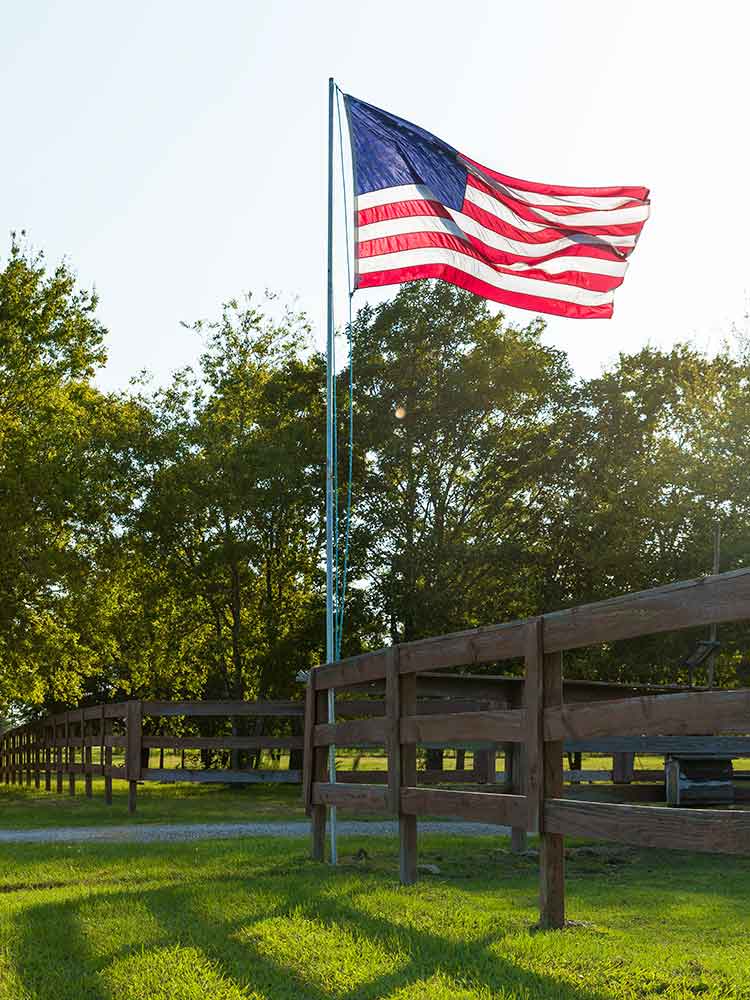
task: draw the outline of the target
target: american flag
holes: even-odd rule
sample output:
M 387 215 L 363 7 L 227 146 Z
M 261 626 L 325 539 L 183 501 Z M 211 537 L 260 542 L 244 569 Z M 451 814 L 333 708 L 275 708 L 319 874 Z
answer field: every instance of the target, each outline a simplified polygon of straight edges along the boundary
M 614 290 L 622 283 L 630 256 L 649 213 L 649 190 L 638 186 L 592 187 L 559 186 L 516 179 L 483 166 L 432 134 L 388 112 L 347 95 L 345 99 L 351 135 L 355 201 L 355 288 L 373 287 L 426 278 L 441 278 L 486 298 L 519 308 L 576 318 L 607 318 L 612 316 Z

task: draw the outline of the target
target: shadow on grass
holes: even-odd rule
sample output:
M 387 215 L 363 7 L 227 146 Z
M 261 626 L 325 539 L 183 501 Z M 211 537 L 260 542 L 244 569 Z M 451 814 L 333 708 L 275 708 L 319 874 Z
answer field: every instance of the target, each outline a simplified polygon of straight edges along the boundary
M 103 973 L 118 960 L 169 946 L 198 949 L 231 982 L 257 990 L 269 1000 L 377 1000 L 403 990 L 419 988 L 438 975 L 473 991 L 561 1000 L 604 1000 L 612 995 L 581 987 L 514 963 L 494 948 L 506 936 L 528 930 L 526 908 L 511 917 L 500 916 L 492 933 L 478 932 L 474 939 L 457 941 L 450 933 L 452 912 L 444 912 L 446 934 L 435 931 L 436 900 L 432 881 L 405 891 L 380 873 L 344 868 L 337 872 L 292 858 L 246 872 L 202 878 L 198 867 L 193 877 L 181 871 L 173 879 L 111 880 L 94 893 L 74 900 L 44 902 L 15 913 L 16 941 L 10 952 L 17 975 L 30 994 L 41 1000 L 114 1000 Z M 650 864 L 638 863 L 612 874 L 618 890 L 616 909 L 624 918 L 645 923 L 682 905 L 691 895 L 682 868 L 690 860 L 697 879 L 696 898 L 705 890 L 721 897 L 722 910 L 745 914 L 747 903 L 744 879 L 715 881 L 723 860 L 670 856 L 669 879 L 651 887 L 647 880 Z M 611 913 L 615 884 L 594 867 L 579 869 L 572 864 L 574 908 L 595 909 L 606 901 Z M 424 898 L 424 910 L 432 913 L 432 927 L 420 926 L 413 914 L 401 921 L 398 896 L 403 891 L 405 899 Z M 498 892 L 513 893 L 523 904 L 535 891 L 535 874 L 531 866 L 519 872 L 517 886 L 499 885 Z M 489 882 L 448 880 L 464 897 L 487 891 Z M 385 891 L 374 913 L 359 908 L 355 900 Z M 100 938 L 109 935 L 107 948 L 97 948 L 86 928 L 101 921 Z M 353 969 L 351 985 L 335 978 L 338 957 Z M 657 871 L 665 860 L 654 853 L 645 856 Z M 136 913 L 124 931 L 116 914 Z

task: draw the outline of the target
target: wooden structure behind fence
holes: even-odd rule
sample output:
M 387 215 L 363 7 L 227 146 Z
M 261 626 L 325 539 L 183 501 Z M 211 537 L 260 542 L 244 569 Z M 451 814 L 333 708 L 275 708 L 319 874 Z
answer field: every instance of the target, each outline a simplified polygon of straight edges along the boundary
M 648 806 L 563 799 L 563 746 L 613 738 L 750 732 L 750 689 L 647 694 L 594 701 L 573 701 L 563 680 L 562 652 L 602 643 L 730 621 L 750 620 L 750 568 L 680 583 L 535 618 L 394 646 L 312 670 L 306 695 L 303 794 L 312 819 L 312 850 L 314 858 L 323 859 L 327 805 L 358 811 L 388 812 L 399 820 L 401 882 L 409 884 L 417 878 L 417 817 L 426 815 L 486 821 L 540 834 L 540 925 L 546 928 L 564 925 L 564 835 L 611 840 L 645 846 L 750 854 L 750 812 L 712 809 L 693 811 Z M 417 748 L 433 741 L 450 746 L 465 740 L 487 741 L 493 746 L 518 748 L 526 762 L 521 781 L 510 781 L 495 791 L 431 789 L 417 783 Z M 522 695 L 488 711 L 423 712 L 417 701 L 417 678 L 440 669 L 496 663 L 517 658 L 524 660 Z M 336 747 L 384 746 L 388 762 L 386 784 L 328 782 L 326 774 L 327 748 Z M 329 722 L 326 705 L 329 688 L 344 696 L 374 685 L 385 686 L 383 707 L 374 713 L 365 701 L 340 703 L 338 711 L 350 717 Z
M 7 731 L 0 736 L 0 780 L 7 784 L 25 784 L 52 790 L 53 775 L 57 792 L 62 792 L 66 782 L 71 795 L 75 794 L 77 778 L 83 778 L 86 796 L 93 797 L 93 777 L 103 777 L 105 803 L 112 804 L 112 779 L 123 779 L 129 783 L 129 811 L 135 811 L 138 782 L 147 781 L 175 781 L 232 783 L 275 782 L 300 782 L 300 766 L 287 768 L 167 768 L 150 766 L 150 752 L 166 749 L 182 753 L 187 750 L 236 753 L 265 750 L 289 750 L 292 765 L 296 751 L 300 756 L 303 746 L 302 722 L 303 704 L 292 701 L 157 701 L 131 700 L 122 703 L 91 706 L 59 713 Z M 198 718 L 221 720 L 245 718 L 291 720 L 292 734 L 281 736 L 264 734 L 235 736 L 188 734 L 179 736 L 155 732 L 159 727 L 155 720 L 167 717 Z M 151 719 L 153 724 L 144 726 L 144 719 Z

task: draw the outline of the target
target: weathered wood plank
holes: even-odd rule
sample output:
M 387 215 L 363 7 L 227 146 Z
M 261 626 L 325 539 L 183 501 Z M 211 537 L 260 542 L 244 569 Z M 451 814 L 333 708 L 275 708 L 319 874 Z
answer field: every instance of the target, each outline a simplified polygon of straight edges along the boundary
M 444 714 L 452 714 L 487 710 L 493 707 L 490 703 L 490 699 L 477 699 L 437 698 L 433 700 L 418 700 L 419 715 Z M 365 716 L 379 717 L 385 715 L 385 702 L 381 699 L 361 699 L 343 700 L 337 699 L 336 706 L 337 718 L 344 719 Z
M 316 690 L 326 690 L 330 688 L 344 687 L 383 679 L 385 675 L 385 663 L 388 652 L 388 647 L 379 650 L 362 654 L 331 664 L 318 666 L 313 670 Z
M 383 699 L 369 699 L 365 698 L 345 700 L 337 697 L 336 702 L 336 714 L 337 718 L 342 720 L 360 717 L 379 717 L 385 715 L 385 703 Z
M 128 811 L 132 814 L 136 811 L 137 791 L 137 782 L 141 778 L 142 762 L 142 703 L 139 699 L 128 702 L 127 713 L 127 730 L 126 767 L 129 785 L 128 794 Z
M 709 624 L 750 619 L 750 569 L 745 568 L 730 573 L 684 581 L 544 615 L 547 652 L 554 652 L 606 642 Z M 489 662 L 522 656 L 524 652 L 524 633 L 527 621 L 515 621 L 422 640 L 401 645 L 401 671 L 405 673 Z M 316 668 L 320 687 L 334 687 L 383 679 L 385 649 L 341 661 L 335 665 Z
M 403 742 L 424 743 L 430 741 L 440 741 L 444 746 L 453 747 L 454 741 L 473 740 L 487 740 L 495 743 L 504 742 L 522 742 L 525 737 L 526 713 L 523 709 L 425 715 L 421 714 L 422 705 L 417 704 L 419 714 L 411 718 L 401 720 L 401 737 Z
M 543 698 L 539 714 L 539 727 L 540 749 L 543 760 L 540 804 L 540 927 L 558 929 L 563 927 L 565 922 L 565 875 L 564 836 L 547 829 L 545 822 L 544 805 L 545 800 L 563 797 L 563 742 L 544 742 L 543 729 L 544 714 L 547 709 L 561 705 L 563 696 L 562 653 L 545 654 L 543 664 Z
M 723 729 L 750 729 L 750 689 L 671 694 L 566 706 L 547 709 L 545 716 L 545 738 L 549 740 L 566 740 L 580 742 L 588 738 L 630 735 L 709 735 Z
M 143 714 L 151 716 L 223 717 L 228 716 L 266 716 L 301 717 L 305 714 L 303 702 L 289 701 L 263 701 L 259 702 L 239 701 L 152 701 L 143 701 Z
M 182 737 L 172 737 L 168 735 L 161 736 L 144 736 L 142 740 L 143 747 L 154 748 L 165 748 L 178 750 L 187 749 L 299 749 L 305 746 L 301 737 L 280 738 L 258 736 L 248 737 L 234 737 L 229 735 L 213 737 L 190 736 Z
M 453 770 L 423 770 L 415 772 L 417 776 L 414 780 L 410 781 L 410 785 L 418 784 L 477 784 L 477 776 L 473 770 L 462 769 L 457 771 Z M 388 770 L 382 770 L 345 771 L 337 770 L 337 781 L 354 784 L 363 783 L 386 783 Z M 497 783 L 503 784 L 503 775 L 501 771 L 497 775 Z M 408 745 L 402 744 L 402 757 L 403 755 L 403 747 Z
M 347 747 L 355 747 L 361 745 L 385 746 L 387 735 L 387 721 L 384 716 L 370 719 L 354 720 L 331 724 L 327 723 L 317 724 L 313 731 L 313 742 L 316 747 L 333 745 Z
M 337 782 L 352 784 L 383 784 L 387 783 L 388 773 L 387 769 L 369 770 L 343 770 L 337 769 Z
M 144 768 L 140 779 L 145 781 L 214 783 L 249 784 L 264 783 L 301 783 L 302 773 L 297 770 L 278 769 L 256 770 L 232 770 L 212 769 L 198 770 L 178 768 Z
M 528 812 L 526 797 L 492 792 L 481 792 L 427 788 L 419 786 L 402 788 L 401 797 L 401 809 L 407 815 L 422 816 L 431 815 L 449 818 L 457 818 L 505 825 L 526 826 Z
M 524 703 L 526 712 L 525 743 L 525 768 L 526 794 L 528 801 L 528 828 L 532 833 L 539 830 L 540 805 L 542 800 L 543 762 L 541 753 L 543 737 L 542 723 L 543 717 L 543 659 L 544 623 L 540 617 L 529 621 L 526 626 L 524 643 L 525 673 Z
M 524 795 L 526 790 L 525 765 L 525 744 L 510 744 L 505 745 L 505 772 L 502 776 L 509 786 L 509 790 L 512 794 Z M 525 823 L 523 827 L 514 827 L 511 831 L 511 850 L 515 853 L 522 853 L 528 848 L 528 840 Z
M 504 624 L 489 626 L 443 636 L 420 640 L 402 645 L 401 668 L 403 673 L 419 672 L 462 665 L 477 664 L 523 656 L 523 622 L 512 622 Z
M 403 810 L 403 800 L 399 789 L 399 867 L 401 884 L 414 884 L 417 878 L 418 851 L 417 830 L 417 816 L 408 814 Z M 415 787 L 418 781 L 416 744 L 404 739 L 402 726 L 400 726 L 401 751 L 401 787 Z M 402 722 L 415 714 L 418 710 L 417 695 L 417 679 L 415 673 L 400 676 L 400 695 Z
M 303 774 L 302 783 L 302 797 L 307 816 L 311 814 L 312 804 L 312 789 L 313 771 L 315 750 L 313 740 L 313 736 L 316 719 L 315 707 L 316 703 L 316 697 L 313 682 L 308 678 L 305 695 L 304 736 Z
M 312 798 L 314 804 L 350 808 L 359 811 L 387 812 L 389 800 L 387 785 L 351 785 L 335 784 L 317 781 L 313 783 Z
M 104 705 L 104 715 L 106 719 L 124 719 L 127 715 L 128 702 L 124 702 L 120 703 L 115 703 Z
M 720 754 L 750 758 L 750 737 L 734 736 L 719 737 L 711 736 L 623 736 L 619 737 L 591 738 L 580 741 L 565 741 L 565 751 L 611 754 L 618 752 L 632 752 L 659 756 L 675 752 L 690 752 Z
M 634 637 L 724 622 L 750 619 L 750 568 L 744 568 L 733 572 L 678 582 L 665 586 L 621 596 L 605 601 L 545 615 L 546 648 L 549 652 L 583 647 L 601 642 L 611 642 Z
M 385 721 L 386 735 L 386 748 L 388 764 L 388 783 L 389 810 L 395 816 L 399 816 L 399 798 L 401 783 L 401 754 L 400 721 L 401 713 L 399 675 L 399 645 L 391 647 L 390 654 L 386 661 L 386 695 L 385 699 L 386 715 Z
M 716 853 L 750 854 L 750 811 L 734 810 L 678 810 L 667 807 L 640 806 L 552 799 L 545 803 L 545 825 L 551 832 L 590 839 L 603 839 L 632 844 L 643 847 L 668 848 Z
M 630 784 L 633 780 L 635 765 L 635 755 L 629 752 L 627 753 L 618 753 L 613 756 L 612 781 L 618 784 Z M 554 798 L 560 796 L 550 796 Z
M 142 718 L 141 709 L 141 701 L 133 700 L 128 705 L 126 743 L 126 766 L 129 780 L 136 781 L 141 777 Z
M 311 804 L 311 856 L 313 860 L 324 861 L 326 849 L 326 831 L 328 816 L 326 804 L 314 803 L 313 790 L 315 782 L 327 782 L 329 777 L 328 761 L 329 753 L 327 749 L 314 747 L 313 739 L 315 726 L 311 726 L 306 732 L 305 737 L 309 741 L 312 757 L 312 772 L 310 778 L 309 800 Z M 316 691 L 314 672 L 310 672 L 309 685 L 313 699 L 314 720 L 321 723 L 326 723 L 330 721 L 327 691 Z

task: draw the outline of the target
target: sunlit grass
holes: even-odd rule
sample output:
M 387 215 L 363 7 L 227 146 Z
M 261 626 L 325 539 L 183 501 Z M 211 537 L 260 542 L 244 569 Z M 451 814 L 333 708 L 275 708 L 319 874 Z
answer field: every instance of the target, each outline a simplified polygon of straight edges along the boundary
M 94 778 L 93 783 L 93 798 L 86 798 L 82 781 L 77 782 L 75 796 L 26 787 L 0 785 L 0 827 L 6 829 L 20 829 L 57 826 L 89 826 L 171 822 L 190 823 L 274 821 L 305 818 L 299 785 L 285 784 L 260 784 L 247 786 L 188 783 L 165 784 L 146 782 L 138 786 L 136 813 L 131 817 L 128 812 L 128 787 L 125 781 L 113 781 L 113 805 L 105 805 L 103 779 Z
M 509 1000 L 520 997 L 547 1000 L 638 1000 L 642 998 L 740 1000 L 750 997 L 750 859 L 622 850 L 607 853 L 575 852 L 568 862 L 568 911 L 574 924 L 561 932 L 535 932 L 537 880 L 536 860 L 510 854 L 504 839 L 424 836 L 420 857 L 440 869 L 409 889 L 397 885 L 397 844 L 387 839 L 342 838 L 339 869 L 309 862 L 305 844 L 265 840 L 136 845 L 15 846 L 4 849 L 0 862 L 0 1000 L 344 1000 Z

